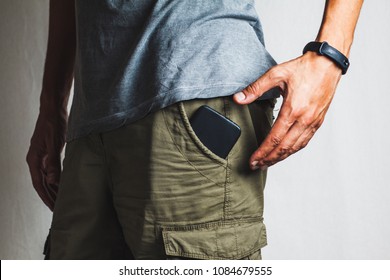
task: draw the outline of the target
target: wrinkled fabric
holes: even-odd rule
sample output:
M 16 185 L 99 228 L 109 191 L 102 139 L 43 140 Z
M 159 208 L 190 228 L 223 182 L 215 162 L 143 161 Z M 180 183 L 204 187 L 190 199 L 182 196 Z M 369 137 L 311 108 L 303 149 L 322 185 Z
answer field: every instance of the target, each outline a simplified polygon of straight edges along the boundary
M 183 258 L 206 259 L 261 259 L 260 249 L 267 244 L 266 229 L 263 220 L 264 190 L 267 171 L 251 171 L 247 161 L 271 128 L 274 102 L 270 100 L 259 101 L 247 106 L 236 105 L 230 96 L 211 99 L 180 102 L 153 113 L 142 119 L 112 131 L 94 134 L 71 141 L 66 147 L 63 171 L 52 221 L 50 259 L 178 259 Z M 207 105 L 233 121 L 241 128 L 241 135 L 226 159 L 218 157 L 201 142 L 189 125 L 189 119 L 201 105 Z
M 74 94 L 67 136 L 67 141 L 93 133 L 107 131 L 135 121 L 144 117 L 149 113 L 180 101 L 198 98 L 208 98 L 231 95 L 241 90 L 260 76 L 275 63 L 264 47 L 262 28 L 252 0 L 115 0 L 76 0 L 77 42 Z

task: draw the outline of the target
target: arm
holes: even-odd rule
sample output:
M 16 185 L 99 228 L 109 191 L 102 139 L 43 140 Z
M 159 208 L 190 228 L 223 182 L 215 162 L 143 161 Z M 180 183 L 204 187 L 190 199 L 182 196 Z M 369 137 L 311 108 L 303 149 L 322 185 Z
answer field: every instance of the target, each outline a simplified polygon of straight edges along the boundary
M 76 37 L 75 24 L 75 5 L 74 0 L 50 0 L 49 25 L 49 35 L 42 89 L 40 99 L 40 107 L 39 114 L 26 158 L 32 179 L 33 185 L 39 196 L 48 207 L 53 211 L 58 186 L 61 169 L 61 154 L 65 141 L 65 137 L 67 125 L 67 105 L 70 91 L 73 79 L 73 72 L 75 56 Z
M 323 122 L 341 76 L 341 69 L 328 59 L 313 52 L 307 52 L 306 54 L 297 58 L 274 67 L 240 93 L 234 94 L 234 100 L 239 104 L 249 104 L 271 88 L 278 87 L 282 90 L 283 103 L 277 119 L 269 134 L 262 144 L 251 156 L 250 165 L 252 169 L 264 169 L 284 159 L 305 147 Z M 316 39 L 318 41 L 326 41 L 345 55 L 348 56 L 353 39 L 354 31 L 363 2 L 363 0 L 327 0 L 321 27 Z

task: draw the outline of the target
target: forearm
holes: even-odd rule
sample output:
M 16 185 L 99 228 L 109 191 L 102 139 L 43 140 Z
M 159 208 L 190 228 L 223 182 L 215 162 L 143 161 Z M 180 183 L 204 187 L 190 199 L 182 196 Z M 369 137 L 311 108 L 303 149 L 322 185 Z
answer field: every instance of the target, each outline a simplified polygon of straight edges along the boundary
M 75 57 L 76 41 L 75 12 L 74 0 L 50 0 L 49 30 L 49 34 L 46 58 L 41 96 L 40 101 L 40 112 L 46 114 L 61 114 L 61 116 L 66 117 L 66 109 L 73 78 L 73 73 Z
M 305 147 L 323 122 L 342 74 L 341 68 L 326 57 L 310 51 L 297 58 L 273 67 L 266 73 L 242 91 L 234 96 L 236 102 L 240 104 L 248 104 L 256 100 L 265 92 L 275 87 L 280 87 L 283 97 L 283 102 L 277 118 L 270 132 L 259 148 L 254 152 L 250 159 L 250 165 L 253 170 L 259 168 L 264 169 L 284 159 Z M 316 39 L 318 41 L 325 41 L 348 57 L 353 38 L 356 25 L 363 0 L 327 0 L 321 27 Z
M 360 12 L 364 0 L 327 0 L 326 3 L 324 14 L 320 30 L 317 36 L 317 41 L 326 41 L 345 55 L 349 56 L 350 49 L 352 44 L 355 29 Z

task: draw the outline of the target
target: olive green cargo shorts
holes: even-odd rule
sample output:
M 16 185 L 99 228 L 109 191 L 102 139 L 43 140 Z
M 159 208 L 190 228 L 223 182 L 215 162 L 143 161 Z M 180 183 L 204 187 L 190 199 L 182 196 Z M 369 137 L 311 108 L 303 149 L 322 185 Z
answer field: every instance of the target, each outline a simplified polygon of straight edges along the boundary
M 260 249 L 266 245 L 266 231 L 263 221 L 263 193 L 266 177 L 266 171 L 250 171 L 249 166 L 249 157 L 271 129 L 274 100 L 259 101 L 248 106 L 237 106 L 230 97 L 203 100 L 194 100 L 177 103 L 147 116 L 141 120 L 109 132 L 94 134 L 67 143 L 60 185 L 52 222 L 50 244 L 50 259 L 57 259 L 203 259 L 261 259 Z M 218 157 L 204 146 L 194 133 L 188 120 L 197 108 L 205 104 L 213 108 L 241 126 L 241 136 L 226 160 Z

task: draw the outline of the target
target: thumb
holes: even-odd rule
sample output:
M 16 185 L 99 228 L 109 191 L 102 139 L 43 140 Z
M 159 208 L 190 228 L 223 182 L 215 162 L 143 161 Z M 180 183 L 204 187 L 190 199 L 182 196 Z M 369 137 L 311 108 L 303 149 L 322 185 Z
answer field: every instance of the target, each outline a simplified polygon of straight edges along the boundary
M 277 65 L 269 70 L 258 79 L 252 83 L 247 87 L 240 92 L 233 95 L 233 99 L 236 103 L 241 104 L 247 104 L 251 103 L 260 97 L 266 92 L 271 89 L 275 87 L 280 86 L 281 82 L 283 79 L 282 72 L 280 72 Z

